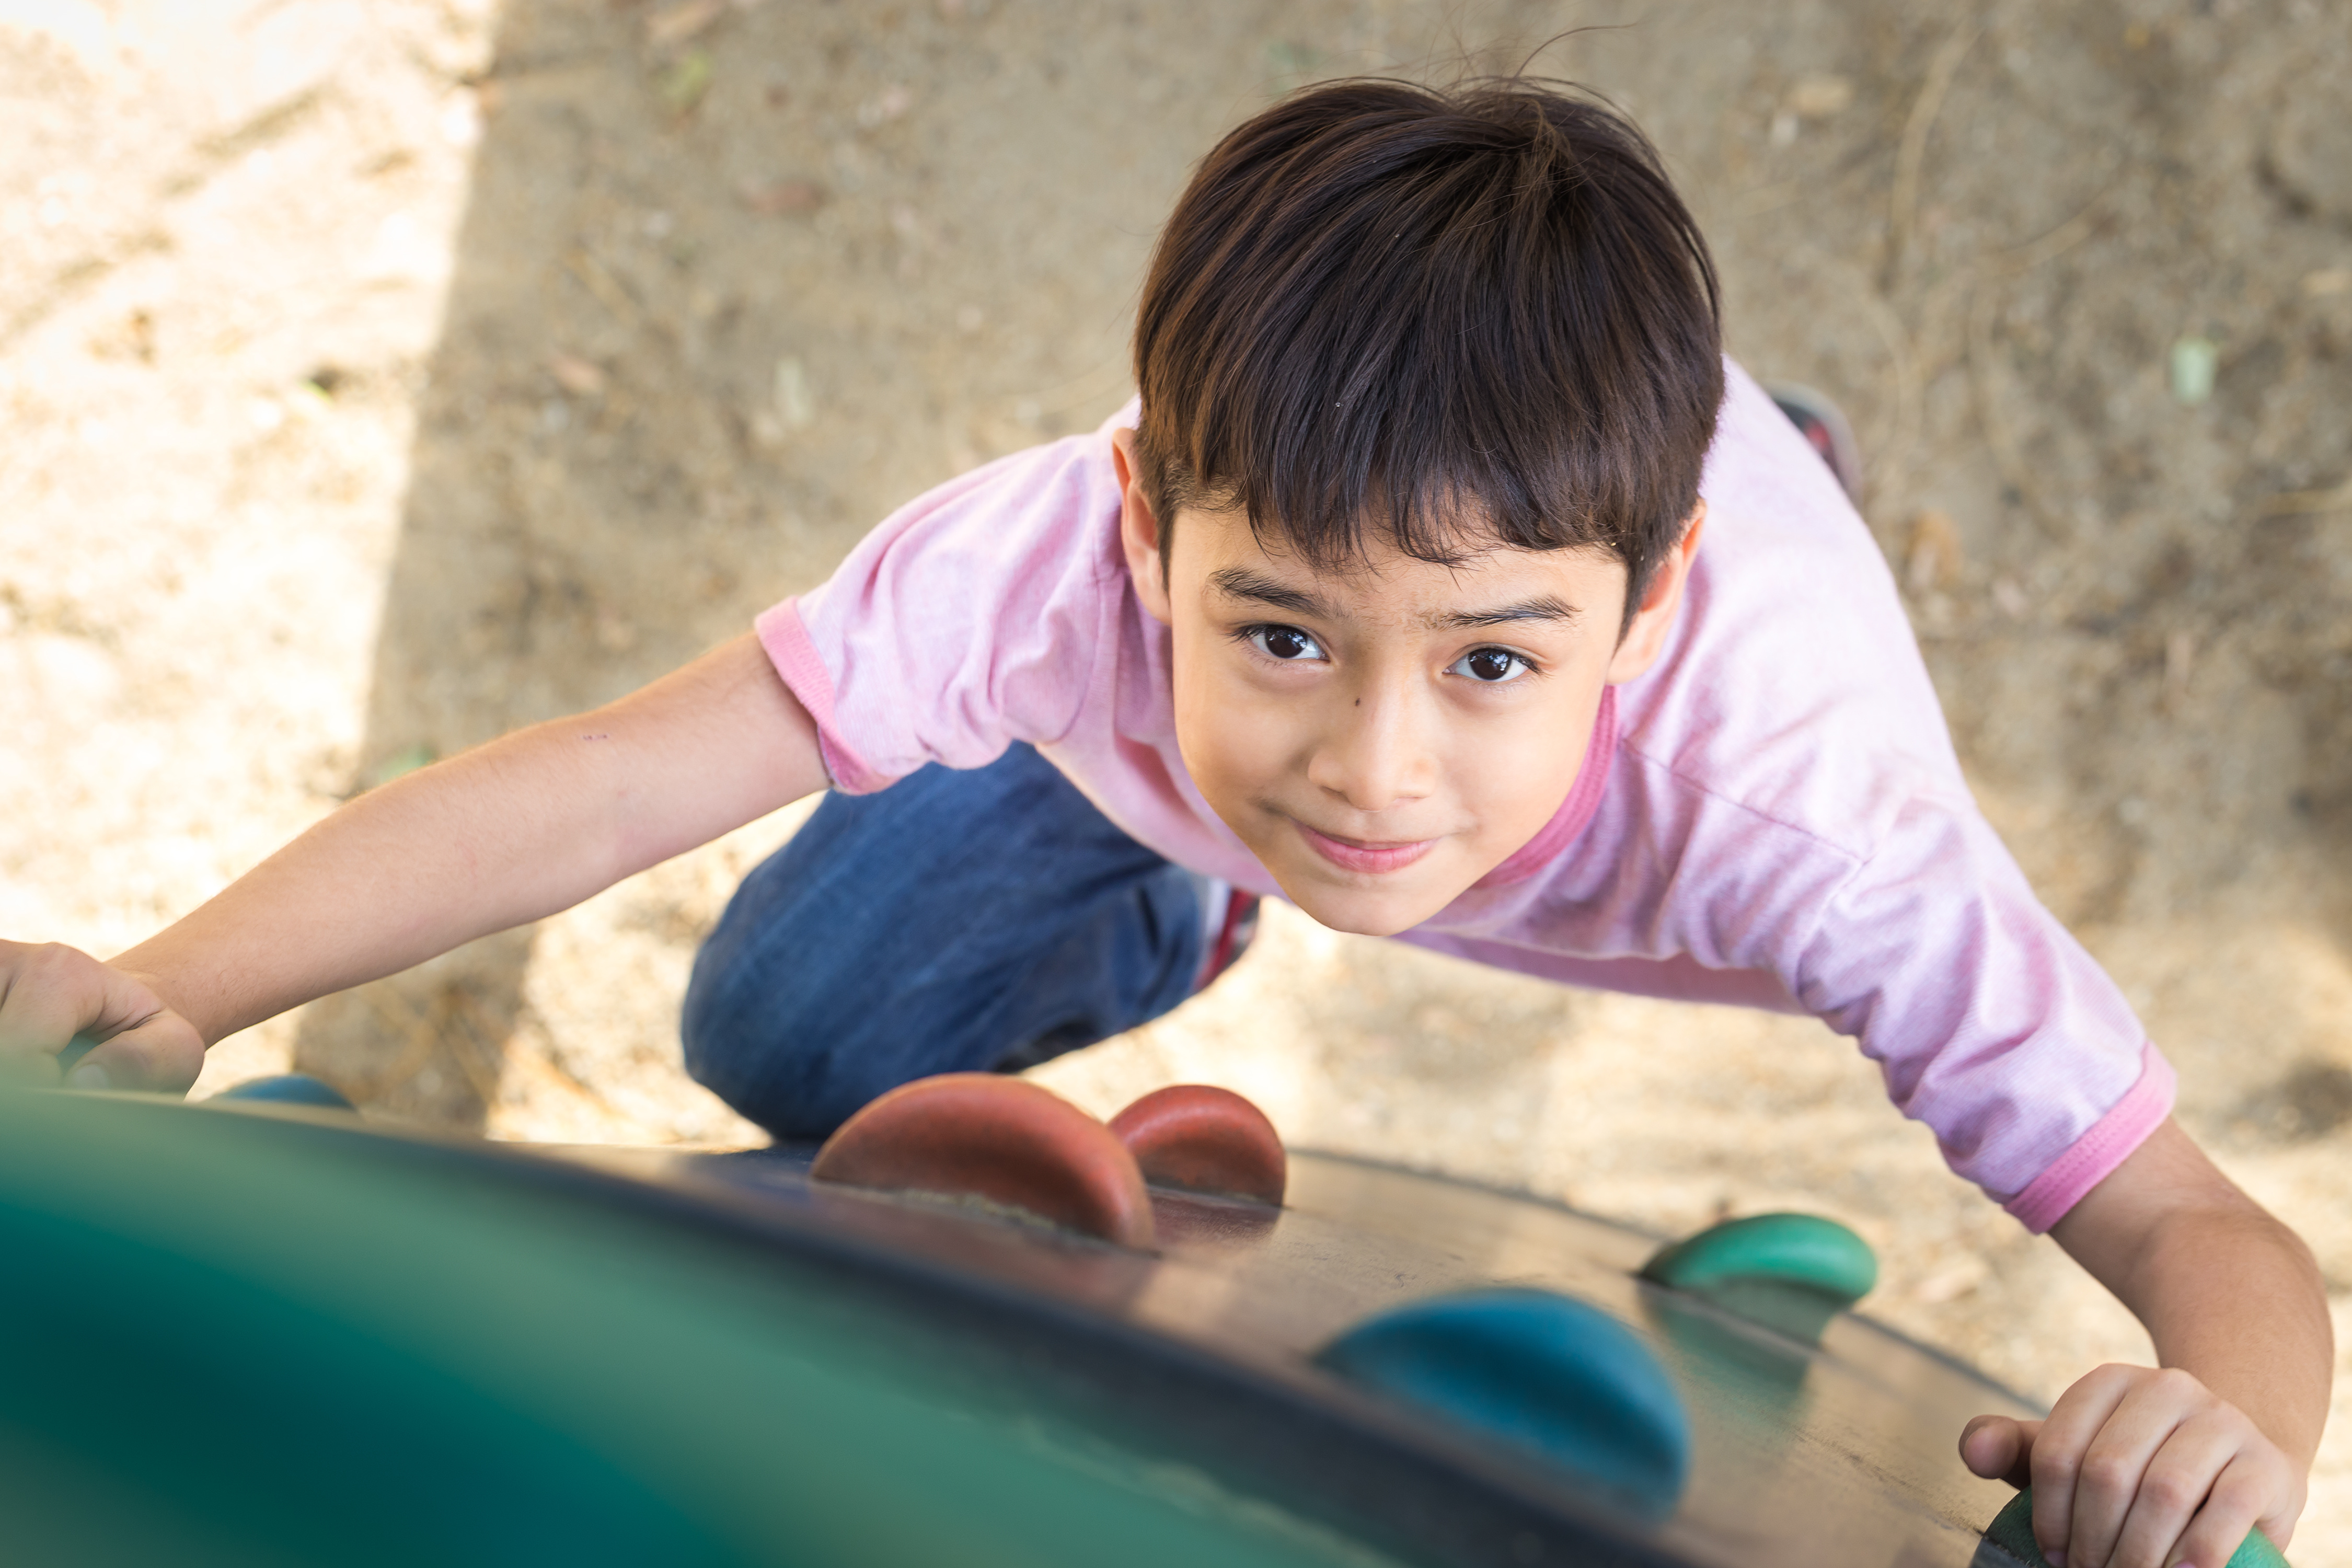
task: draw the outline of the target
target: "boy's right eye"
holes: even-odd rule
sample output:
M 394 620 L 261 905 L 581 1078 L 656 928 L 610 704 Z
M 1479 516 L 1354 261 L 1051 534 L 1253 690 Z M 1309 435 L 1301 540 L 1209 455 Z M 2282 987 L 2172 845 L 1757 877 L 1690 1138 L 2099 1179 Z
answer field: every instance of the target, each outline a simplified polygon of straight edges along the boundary
M 1285 662 L 1322 659 L 1327 656 L 1312 637 L 1298 628 L 1282 626 L 1262 626 L 1250 628 L 1244 635 L 1247 641 L 1259 651 L 1273 659 Z

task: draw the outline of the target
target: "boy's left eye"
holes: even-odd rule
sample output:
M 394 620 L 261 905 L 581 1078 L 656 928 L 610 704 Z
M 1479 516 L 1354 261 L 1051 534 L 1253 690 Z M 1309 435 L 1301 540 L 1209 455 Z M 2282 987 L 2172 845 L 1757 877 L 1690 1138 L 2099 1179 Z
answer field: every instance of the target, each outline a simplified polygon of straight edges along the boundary
M 1325 652 L 1313 637 L 1299 628 L 1284 626 L 1262 626 L 1246 628 L 1243 637 L 1264 655 L 1280 662 L 1302 662 L 1324 659 Z
M 1446 673 L 1462 676 L 1485 684 L 1500 684 L 1518 679 L 1534 668 L 1526 658 L 1507 649 L 1493 647 L 1483 647 L 1471 651 L 1447 668 Z

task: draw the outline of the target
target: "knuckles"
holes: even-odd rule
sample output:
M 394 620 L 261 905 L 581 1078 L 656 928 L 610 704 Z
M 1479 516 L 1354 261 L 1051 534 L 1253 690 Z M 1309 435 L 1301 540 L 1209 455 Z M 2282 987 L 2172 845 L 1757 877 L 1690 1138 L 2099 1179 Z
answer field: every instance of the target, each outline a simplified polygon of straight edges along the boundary
M 2137 1490 L 2137 1466 L 2127 1457 L 2095 1454 L 2082 1462 L 2077 1474 L 2079 1485 L 2097 1494 L 2119 1494 L 2129 1496 Z
M 2108 1364 L 2084 1376 L 2059 1403 L 2108 1405 L 2110 1415 L 2072 1446 L 2036 1447 L 2033 1468 L 2036 1484 L 2096 1511 L 2122 1502 L 2129 1525 L 2104 1554 L 2078 1536 L 2069 1568 L 2162 1568 L 2177 1548 L 2189 1552 L 2194 1535 L 2231 1532 L 2217 1520 L 2264 1517 L 2293 1487 L 2292 1468 L 2243 1412 L 2185 1371 Z M 2116 1452 L 2104 1439 L 2126 1401 L 2145 1419 L 2153 1415 L 2174 1432 L 2200 1431 L 2199 1448 L 2216 1438 L 2229 1438 L 2231 1457 L 2211 1467 L 2173 1462 L 2149 1463 L 2128 1447 Z M 2196 1552 L 2219 1550 L 2221 1561 L 2235 1548 L 2235 1539 L 2222 1543 L 2196 1542 L 2188 1560 L 2204 1562 Z
M 2150 1368 L 2126 1363 L 2108 1363 L 2099 1365 L 2078 1381 L 2076 1387 L 2103 1392 L 2116 1385 L 2126 1385 L 2148 1374 Z
M 58 942 L 46 942 L 31 946 L 21 971 L 27 979 L 37 982 L 61 982 L 70 979 L 84 967 L 96 962 L 79 950 Z
M 58 942 L 33 943 L 0 943 L 0 1016 L 5 1016 L 11 1036 L 46 1035 L 61 1004 L 69 1011 L 76 996 L 86 992 L 98 962 L 79 950 Z M 30 1043 L 49 1044 L 37 1038 Z
M 2229 1512 L 2259 1515 L 2267 1512 L 2273 1500 L 2274 1489 L 2268 1481 L 2241 1467 L 2232 1467 L 2210 1489 L 2210 1505 Z
M 2173 1470 L 2152 1471 L 2141 1480 L 2137 1497 L 2153 1506 L 2162 1515 L 2185 1519 L 2205 1498 L 2207 1483 Z
M 2079 1456 L 2050 1446 L 2037 1446 L 2031 1468 L 2037 1494 L 2071 1493 L 2079 1479 L 2084 1479 L 2084 1468 Z

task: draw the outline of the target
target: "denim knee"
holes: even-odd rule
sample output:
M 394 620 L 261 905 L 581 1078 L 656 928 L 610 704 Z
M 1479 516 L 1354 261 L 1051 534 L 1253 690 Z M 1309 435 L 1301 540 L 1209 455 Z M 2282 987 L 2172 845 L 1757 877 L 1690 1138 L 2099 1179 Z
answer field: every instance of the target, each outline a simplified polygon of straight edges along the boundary
M 1017 954 L 979 954 L 980 975 L 949 959 L 946 976 L 884 973 L 819 963 L 789 967 L 775 961 L 796 947 L 791 937 L 805 910 L 748 882 L 737 900 L 753 906 L 739 920 L 733 909 L 696 959 L 680 1022 L 685 1060 L 690 1075 L 740 1113 L 786 1140 L 822 1139 L 871 1100 L 905 1082 L 940 1072 L 1022 1069 L 1124 1031 L 1168 1011 L 1186 998 L 1201 953 L 1198 908 L 1185 874 L 1166 868 L 1080 910 L 1047 941 Z M 762 867 L 772 879 L 785 868 Z
M 688 1069 L 743 1114 L 787 1138 L 820 1137 L 877 1094 L 928 1073 L 990 1068 L 1114 1035 L 1172 1006 L 1187 994 L 1201 954 L 1201 915 L 1187 875 L 1117 828 L 1034 749 L 1018 745 L 987 767 L 961 772 L 929 766 L 873 795 L 829 795 L 797 834 L 744 880 L 696 960 L 680 1026 Z
M 768 900 L 747 918 L 735 919 L 735 905 L 696 957 L 682 1009 L 680 1029 L 685 1065 L 692 1077 L 741 1114 L 784 1139 L 822 1138 L 877 1093 L 840 1083 L 837 1057 L 861 1044 L 849 1035 L 831 976 L 782 973 L 771 955 L 790 944 L 793 911 Z M 736 902 L 754 890 L 748 879 Z

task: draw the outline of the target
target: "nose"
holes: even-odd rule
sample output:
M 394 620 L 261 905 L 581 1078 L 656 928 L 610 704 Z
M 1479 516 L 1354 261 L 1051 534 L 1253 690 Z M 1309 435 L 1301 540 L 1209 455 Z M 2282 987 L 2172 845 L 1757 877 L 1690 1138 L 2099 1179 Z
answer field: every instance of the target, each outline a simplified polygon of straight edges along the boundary
M 1406 691 L 1384 682 L 1361 688 L 1339 697 L 1340 705 L 1312 753 L 1307 769 L 1308 781 L 1361 813 L 1375 813 L 1430 794 L 1436 772 L 1431 714 Z

